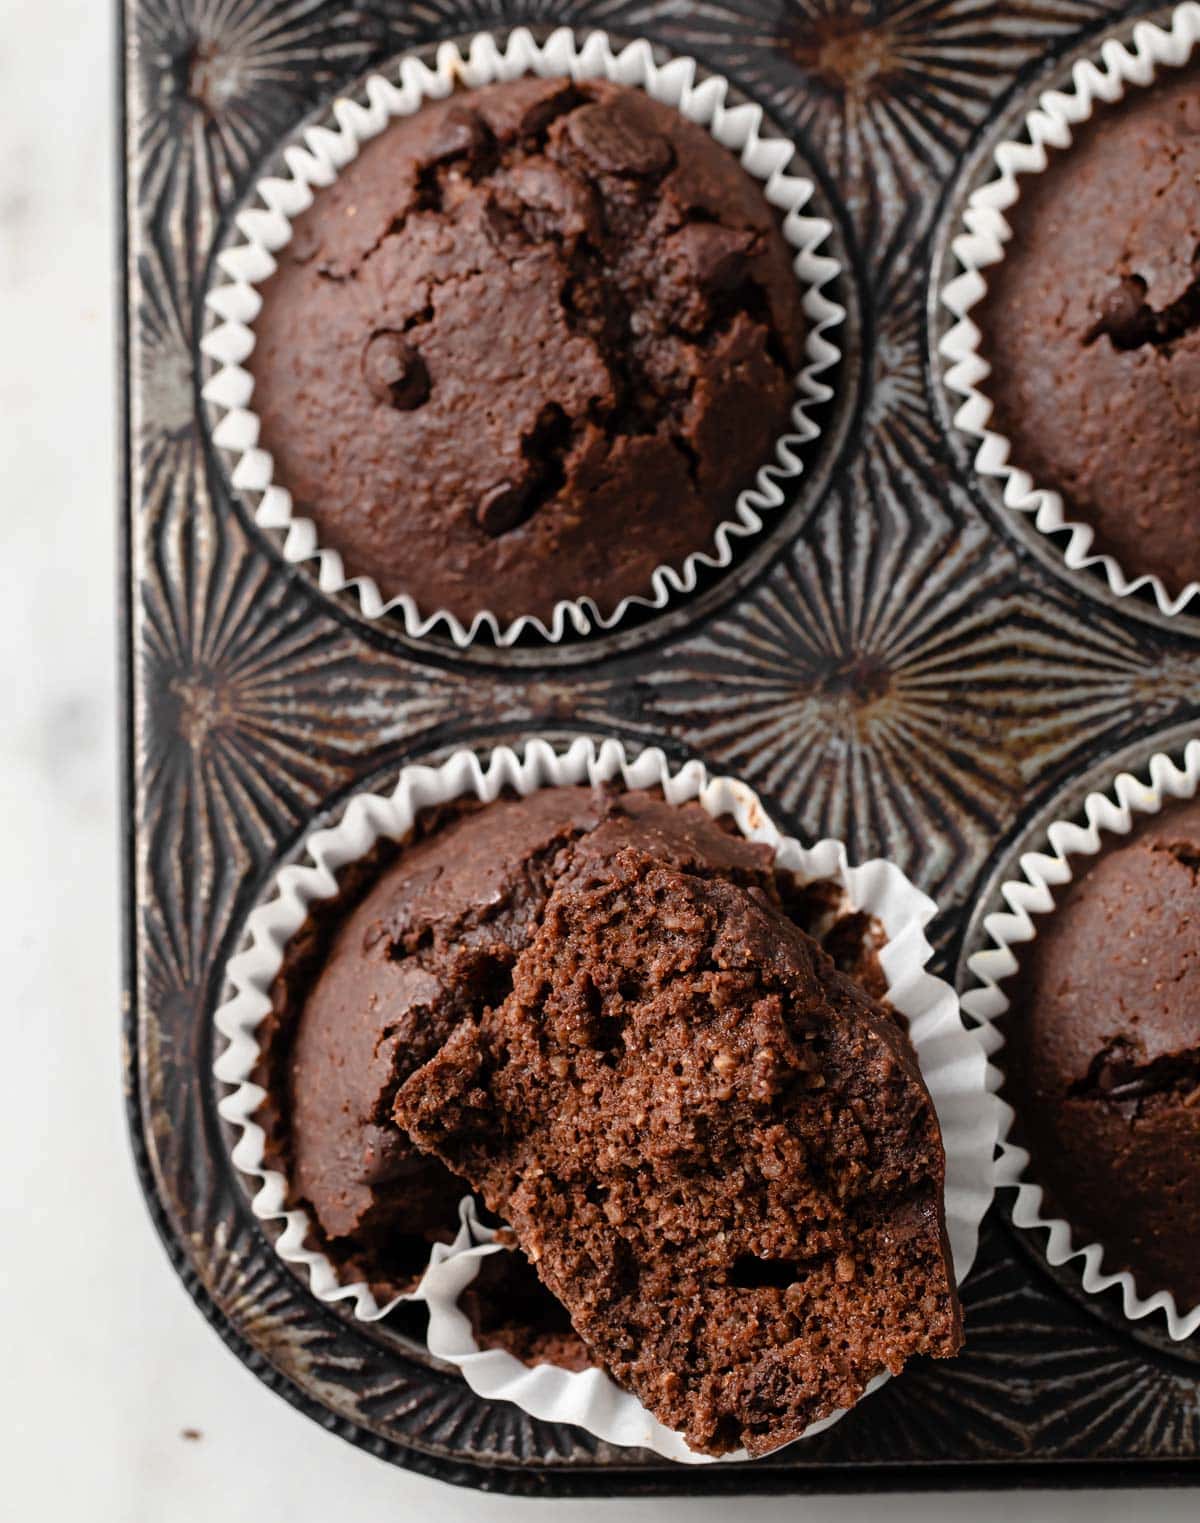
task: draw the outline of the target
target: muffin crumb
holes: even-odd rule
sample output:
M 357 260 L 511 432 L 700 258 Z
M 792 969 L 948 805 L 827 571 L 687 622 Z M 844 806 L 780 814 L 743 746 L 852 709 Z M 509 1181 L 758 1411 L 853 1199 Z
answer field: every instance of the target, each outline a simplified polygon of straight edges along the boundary
M 489 1209 L 504 1217 L 599 1363 L 697 1451 L 767 1453 L 837 1408 L 852 1405 L 880 1369 L 899 1370 L 913 1353 L 951 1356 L 961 1344 L 961 1322 L 942 1218 L 944 1158 L 936 1115 L 907 1039 L 887 1013 L 841 972 L 763 891 L 665 861 L 618 839 L 605 851 L 599 831 L 581 839 L 514 971 L 507 1000 L 462 1025 L 396 1093 L 396 1121 L 414 1140 L 479 1189 Z M 570 1079 L 557 1078 L 553 1058 L 570 1053 Z M 860 1256 L 873 1264 L 872 1276 L 858 1274 Z

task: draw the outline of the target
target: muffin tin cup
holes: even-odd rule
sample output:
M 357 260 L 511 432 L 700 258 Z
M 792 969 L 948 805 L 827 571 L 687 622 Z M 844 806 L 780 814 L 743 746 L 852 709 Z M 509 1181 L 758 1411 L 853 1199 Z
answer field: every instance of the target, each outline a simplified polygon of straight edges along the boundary
M 659 63 L 650 42 L 640 38 L 616 50 L 604 32 L 592 32 L 578 45 L 572 30 L 560 27 L 539 43 L 526 28 L 516 28 L 501 45 L 488 32 L 475 35 L 464 53 L 454 42 L 440 45 L 432 68 L 413 55 L 403 58 L 392 80 L 377 74 L 366 80 L 362 100 L 340 98 L 332 105 L 336 129 L 313 125 L 283 154 L 291 176 L 264 178 L 255 186 L 259 203 L 235 218 L 244 242 L 220 252 L 216 262 L 225 279 L 208 291 L 205 304 L 214 321 L 200 347 L 217 366 L 202 392 L 217 414 L 212 440 L 232 456 L 231 484 L 249 503 L 260 527 L 283 532 L 282 553 L 288 562 L 315 561 L 320 590 L 331 595 L 352 591 L 365 618 L 374 620 L 396 612 L 410 638 L 444 631 L 460 649 L 484 635 L 503 648 L 530 630 L 548 642 L 614 628 L 634 609 L 662 609 L 673 595 L 693 593 L 702 573 L 729 567 L 738 543 L 761 532 L 765 515 L 784 506 L 789 486 L 803 473 L 802 451 L 821 433 L 811 411 L 834 395 L 822 377 L 841 357 L 828 334 L 846 315 L 824 289 L 841 273 L 838 260 L 819 252 L 832 230 L 828 220 L 803 214 L 814 189 L 812 180 L 786 172 L 795 147 L 780 137 L 762 135 L 763 110 L 754 104 L 727 105 L 728 81 L 717 75 L 697 76 L 696 60 L 681 56 Z M 791 431 L 777 439 L 774 458 L 760 466 L 754 485 L 741 492 L 705 548 L 692 552 L 680 566 L 657 566 L 646 592 L 626 597 L 607 614 L 585 593 L 557 604 L 548 623 L 532 613 L 506 623 L 484 608 L 467 625 L 447 609 L 421 609 L 412 594 L 382 588 L 369 576 L 347 578 L 340 554 L 320 545 L 316 524 L 297 513 L 290 492 L 274 478 L 273 457 L 259 445 L 260 422 L 252 407 L 253 380 L 245 365 L 255 342 L 253 326 L 262 302 L 257 287 L 276 270 L 275 255 L 292 236 L 292 221 L 388 123 L 462 87 L 471 89 L 529 74 L 606 79 L 636 87 L 708 129 L 763 186 L 764 199 L 780 213 L 782 235 L 795 252 L 794 269 L 804 291 L 806 362 L 797 377 Z
M 1104 43 L 1097 58 L 1079 61 L 1072 71 L 1070 89 L 1044 91 L 1023 122 L 1024 136 L 1003 141 L 993 152 L 998 174 L 970 195 L 961 230 L 950 246 L 961 271 L 944 287 L 940 300 L 956 320 L 941 340 L 938 351 L 949 365 L 944 378 L 948 390 L 964 399 L 954 414 L 955 426 L 980 441 L 973 464 L 980 476 L 1002 482 L 1004 506 L 1031 517 L 1041 534 L 1070 533 L 1062 556 L 1072 571 L 1102 571 L 1112 592 L 1120 599 L 1149 589 L 1163 616 L 1195 612 L 1200 583 L 1191 582 L 1175 595 L 1153 574 L 1128 575 L 1114 556 L 1091 552 L 1096 535 L 1091 525 L 1071 519 L 1061 493 L 1042 487 L 1013 460 L 1010 440 L 989 426 L 994 408 L 985 391 L 990 367 L 981 352 L 982 332 L 970 315 L 988 293 L 986 271 L 1001 262 L 1014 233 L 1005 215 L 1020 199 L 1020 178 L 1045 172 L 1056 151 L 1069 149 L 1076 128 L 1091 118 L 1094 109 L 1119 102 L 1131 88 L 1148 87 L 1163 68 L 1178 68 L 1190 61 L 1200 40 L 1200 4 L 1187 0 L 1174 10 L 1168 30 L 1145 21 L 1135 25 L 1130 46 L 1112 38 Z
M 235 1087 L 220 1103 L 220 1114 L 238 1130 L 232 1161 L 258 1184 L 251 1203 L 255 1216 L 278 1229 L 274 1245 L 281 1258 L 303 1270 L 313 1295 L 323 1302 L 350 1301 L 359 1320 L 377 1321 L 398 1303 L 380 1304 L 365 1282 L 341 1283 L 329 1257 L 311 1245 L 312 1224 L 306 1211 L 287 1207 L 287 1180 L 265 1162 L 263 1126 L 255 1119 L 266 1093 L 253 1079 L 260 1056 L 257 1035 L 289 942 L 307 921 L 312 904 L 336 896 L 338 872 L 371 851 L 380 838 L 404 841 L 422 810 L 465 797 L 491 802 L 507 789 L 525 796 L 544 787 L 595 785 L 619 780 L 626 788 L 658 788 L 673 805 L 695 800 L 713 817 L 730 816 L 745 838 L 770 844 L 778 864 L 804 880 L 840 883 L 848 905 L 878 919 L 888 939 L 878 954 L 892 1005 L 906 1017 L 922 1073 L 939 1116 L 946 1155 L 945 1219 L 957 1282 L 962 1283 L 975 1259 L 980 1224 L 994 1193 L 994 1154 L 999 1125 L 998 1074 L 988 1064 L 981 1036 L 964 1028 L 954 990 L 926 970 L 933 951 L 923 932 L 937 907 L 892 864 L 878 859 L 851 867 L 843 843 L 825 839 L 809 849 L 778 831 L 752 790 L 733 778 L 711 777 L 696 760 L 674 769 L 656 747 L 628 756 L 621 743 L 580 738 L 560 753 L 542 739 L 529 740 L 522 753 L 498 746 L 482 761 L 473 751 L 459 750 L 440 766 L 406 765 L 390 795 L 360 794 L 350 801 L 339 824 L 310 835 L 306 862 L 279 870 L 271 899 L 249 916 L 248 946 L 227 965 L 234 994 L 216 1013 L 216 1024 L 228 1043 L 213 1066 L 217 1079 Z M 611 1443 L 647 1449 L 674 1461 L 707 1462 L 599 1370 L 572 1372 L 545 1365 L 530 1369 L 502 1350 L 479 1350 L 456 1298 L 478 1273 L 481 1258 L 506 1248 L 479 1220 L 469 1197 L 460 1204 L 460 1228 L 453 1244 L 433 1247 L 429 1266 L 416 1292 L 398 1299 L 424 1301 L 429 1309 L 428 1351 L 457 1368 L 477 1395 L 513 1402 L 535 1418 L 574 1424 Z M 805 1437 L 831 1426 L 841 1412 L 811 1426 Z M 887 1379 L 883 1372 L 866 1387 L 869 1394 Z
M 1155 816 L 1169 800 L 1189 800 L 1200 794 L 1200 738 L 1187 743 L 1180 765 L 1162 751 L 1150 758 L 1147 782 L 1126 771 L 1117 776 L 1108 792 L 1089 793 L 1083 807 L 1086 825 L 1059 818 L 1045 831 L 1050 852 L 1029 852 L 1019 859 L 1023 876 L 1004 883 L 999 891 L 1010 910 L 986 916 L 983 927 L 991 944 L 968 959 L 968 969 L 980 983 L 962 995 L 962 1009 L 982 1024 L 991 1053 L 1002 1043 L 1003 1019 L 1011 1005 L 1001 986 L 1018 970 L 1019 959 L 1014 947 L 1026 947 L 1039 934 L 1033 916 L 1046 916 L 1056 908 L 1056 894 L 1074 879 L 1071 857 L 1095 857 L 1116 838 L 1129 834 L 1139 816 Z M 996 1183 L 1016 1189 L 1012 1218 L 1017 1228 L 1046 1230 L 1045 1257 L 1056 1268 L 1080 1259 L 1082 1289 L 1097 1296 L 1119 1286 L 1125 1317 L 1135 1321 L 1162 1311 L 1171 1339 L 1183 1340 L 1200 1330 L 1200 1306 L 1181 1308 L 1171 1291 L 1159 1290 L 1143 1295 L 1132 1272 L 1104 1270 L 1105 1245 L 1095 1242 L 1080 1243 L 1069 1221 L 1050 1214 L 1029 1153 L 1011 1138 L 1017 1112 L 1001 1099 L 1001 1138 Z

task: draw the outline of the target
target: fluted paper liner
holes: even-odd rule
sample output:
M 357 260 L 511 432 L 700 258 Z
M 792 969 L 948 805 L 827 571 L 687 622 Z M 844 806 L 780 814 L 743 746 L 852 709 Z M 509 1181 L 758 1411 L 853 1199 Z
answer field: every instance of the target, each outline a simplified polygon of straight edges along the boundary
M 1192 582 L 1173 595 L 1156 574 L 1128 575 L 1112 555 L 1091 552 L 1096 533 L 1090 525 L 1070 518 L 1061 493 L 1038 485 L 1030 474 L 1011 460 L 1011 441 L 989 426 L 994 408 L 985 391 L 990 367 L 979 352 L 983 334 L 970 315 L 988 292 L 985 271 L 1002 261 L 1013 234 L 1005 215 L 1020 199 L 1020 177 L 1043 172 L 1052 161 L 1053 151 L 1070 149 L 1074 129 L 1091 117 L 1095 108 L 1120 101 L 1129 89 L 1149 86 L 1162 68 L 1179 67 L 1189 61 L 1200 38 L 1200 4 L 1190 0 L 1174 9 L 1168 30 L 1143 20 L 1134 26 L 1130 46 L 1111 39 L 1102 45 L 1098 57 L 1075 64 L 1070 89 L 1044 91 L 1022 123 L 1027 137 L 1003 141 L 993 153 L 998 174 L 970 195 L 962 229 L 951 249 L 962 270 L 942 290 L 942 301 L 957 320 L 942 339 L 938 351 L 951 364 L 945 375 L 946 388 L 964 399 L 953 416 L 956 426 L 980 441 L 974 463 L 979 475 L 1003 482 L 1003 504 L 1030 517 L 1041 534 L 1070 531 L 1063 558 L 1070 570 L 1102 569 L 1113 592 L 1122 598 L 1149 587 L 1162 614 L 1174 615 L 1184 611 L 1200 591 L 1200 583 Z
M 1162 752 L 1150 758 L 1147 782 L 1128 772 L 1118 774 L 1108 792 L 1089 793 L 1082 808 L 1086 825 L 1059 819 L 1047 828 L 1048 852 L 1029 852 L 1020 858 L 1022 877 L 1005 882 L 1000 891 L 1010 910 L 986 916 L 983 927 L 992 944 L 969 958 L 968 967 L 981 984 L 962 995 L 962 1008 L 981 1022 L 999 1045 L 1009 1001 L 1001 985 L 1018 970 L 1018 958 L 1013 948 L 1027 945 L 1038 935 L 1034 918 L 1054 911 L 1057 891 L 1063 889 L 1075 876 L 1070 857 L 1095 856 L 1116 837 L 1128 835 L 1138 817 L 1158 814 L 1167 801 L 1192 799 L 1200 789 L 1200 740 L 1191 740 L 1185 749 L 1181 766 Z M 1069 1221 L 1047 1213 L 1043 1190 L 1032 1175 L 1030 1154 L 1010 1139 L 1016 1112 L 1001 1100 L 1001 1135 L 996 1184 L 1016 1188 L 1012 1219 L 1018 1228 L 1046 1230 L 1045 1252 L 1050 1265 L 1061 1266 L 1079 1259 L 1083 1290 L 1097 1295 L 1119 1286 L 1125 1316 L 1134 1321 L 1162 1311 L 1171 1338 L 1181 1340 L 1200 1330 L 1200 1306 L 1181 1309 L 1171 1291 L 1155 1290 L 1145 1295 L 1130 1271 L 1105 1271 L 1103 1243 L 1079 1243 Z
M 961 1284 L 975 1258 L 980 1224 L 993 1195 L 993 1157 L 999 1124 L 998 1075 L 989 1068 L 980 1036 L 964 1027 L 953 988 L 925 970 L 933 951 L 923 931 L 937 909 L 893 864 L 879 859 L 851 867 L 843 843 L 826 839 L 809 848 L 780 833 L 751 789 L 733 778 L 713 777 L 695 760 L 674 770 L 658 748 L 628 756 L 621 743 L 580 738 L 562 753 L 540 738 L 529 741 L 522 753 L 498 746 L 483 761 L 471 751 L 458 751 L 440 766 L 406 765 L 390 795 L 360 794 L 350 801 L 339 824 L 313 833 L 307 843 L 307 861 L 278 871 L 272 897 L 248 918 L 249 945 L 227 967 L 235 995 L 217 1011 L 216 1023 L 228 1044 L 214 1065 L 217 1078 L 236 1087 L 220 1104 L 220 1113 L 240 1131 L 232 1156 L 236 1166 L 259 1182 L 252 1206 L 257 1217 L 281 1227 L 274 1246 L 283 1259 L 304 1269 L 314 1296 L 323 1301 L 352 1300 L 357 1317 L 370 1322 L 384 1316 L 396 1302 L 380 1305 L 365 1282 L 341 1284 L 329 1258 L 310 1244 L 311 1223 L 305 1210 L 287 1209 L 285 1177 L 264 1165 L 264 1132 L 254 1117 L 266 1093 L 252 1080 L 259 1054 L 256 1030 L 271 1008 L 270 991 L 291 937 L 303 927 L 313 903 L 337 894 L 337 872 L 368 853 L 381 837 L 404 840 L 421 810 L 465 796 L 493 802 L 506 788 L 524 796 L 544 787 L 597 784 L 618 780 L 629 789 L 660 789 L 673 805 L 695 800 L 713 817 L 730 816 L 744 836 L 773 846 L 777 863 L 803 881 L 830 880 L 842 886 L 850 906 L 878 918 L 887 939 L 879 954 L 892 1005 L 906 1017 L 919 1064 L 939 1116 L 946 1156 L 945 1218 L 956 1278 Z M 429 1352 L 455 1365 L 478 1395 L 512 1401 L 535 1418 L 576 1424 L 608 1442 L 647 1448 L 667 1458 L 699 1464 L 712 1458 L 696 1454 L 600 1370 L 573 1372 L 546 1365 L 529 1369 L 505 1351 L 478 1349 L 456 1297 L 477 1273 L 481 1256 L 504 1249 L 479 1221 L 468 1197 L 460 1207 L 461 1226 L 453 1245 L 433 1247 L 429 1269 L 412 1297 L 429 1304 Z M 839 1412 L 808 1429 L 805 1437 L 830 1425 Z M 881 1372 L 866 1389 L 875 1390 L 885 1377 Z
M 828 221 L 802 213 L 815 188 L 809 179 L 786 172 L 795 147 L 779 137 L 761 135 L 763 111 L 754 104 L 727 106 L 728 81 L 713 74 L 698 81 L 696 60 L 681 56 L 659 63 L 648 40 L 637 40 L 616 51 L 604 32 L 590 32 L 580 45 L 567 27 L 556 30 L 541 44 L 524 28 L 516 28 L 501 46 L 489 33 L 476 34 L 464 55 L 454 43 L 441 44 L 432 69 L 413 55 L 403 58 L 393 80 L 375 74 L 365 82 L 365 102 L 341 98 L 332 106 L 337 128 L 311 127 L 304 133 L 305 147 L 293 146 L 284 153 L 291 177 L 265 177 L 256 186 L 259 204 L 241 212 L 235 222 L 245 241 L 220 253 L 217 262 L 224 279 L 206 294 L 206 305 L 215 318 L 200 347 L 219 366 L 202 390 L 219 415 L 213 442 L 233 454 L 232 485 L 255 503 L 254 518 L 261 527 L 284 531 L 282 555 L 291 563 L 316 559 L 319 587 L 329 595 L 352 589 L 366 618 L 399 612 L 408 635 L 420 637 L 442 626 L 457 646 L 467 646 L 484 630 L 502 647 L 530 629 L 554 643 L 568 634 L 615 627 L 633 607 L 661 609 L 673 593 L 691 593 L 702 571 L 728 567 L 737 542 L 761 532 L 764 514 L 783 505 L 786 488 L 804 469 L 799 451 L 820 433 L 810 413 L 833 394 L 821 377 L 840 357 L 828 334 L 846 314 L 823 290 L 839 273 L 837 260 L 818 252 L 832 230 Z M 795 251 L 794 270 L 805 291 L 806 363 L 797 377 L 791 431 L 777 440 L 774 461 L 764 462 L 753 486 L 742 491 L 707 546 L 689 555 L 680 567 L 657 566 L 646 592 L 627 597 L 605 615 L 582 587 L 577 597 L 557 603 L 549 622 L 528 614 L 505 624 L 484 608 L 467 625 L 447 610 L 420 608 L 411 593 L 381 588 L 369 575 L 347 579 L 340 554 L 319 544 L 315 523 L 295 514 L 291 493 L 274 479 L 273 457 L 259 445 L 259 420 L 252 408 L 253 379 L 244 365 L 254 346 L 253 324 L 262 303 L 256 287 L 277 269 L 274 256 L 292 237 L 292 221 L 393 118 L 412 114 L 427 100 L 443 99 L 458 86 L 474 88 L 528 74 L 607 79 L 637 87 L 708 129 L 763 186 L 764 199 L 781 214 L 781 233 Z

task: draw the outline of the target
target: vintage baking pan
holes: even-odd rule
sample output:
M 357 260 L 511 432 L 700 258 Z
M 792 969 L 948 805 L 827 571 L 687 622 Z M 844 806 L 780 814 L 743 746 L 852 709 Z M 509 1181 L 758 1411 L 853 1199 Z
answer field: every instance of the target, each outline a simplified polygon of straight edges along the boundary
M 844 837 L 856 856 L 888 855 L 939 901 L 939 969 L 966 987 L 965 962 L 1021 851 L 1115 772 L 1196 734 L 1200 704 L 1200 619 L 1171 617 L 1064 567 L 1060 554 L 974 477 L 937 358 L 952 234 L 995 142 L 1013 133 L 1039 92 L 1148 10 L 1087 0 L 959 0 L 841 5 L 836 0 L 546 3 L 123 0 L 121 26 L 124 463 L 120 524 L 124 735 L 125 1064 L 129 1121 L 141 1186 L 172 1263 L 212 1326 L 263 1381 L 326 1428 L 391 1461 L 451 1481 L 520 1494 L 627 1494 L 1200 1480 L 1200 1349 L 1081 1291 L 1071 1270 L 1053 1271 L 998 1198 L 965 1293 L 967 1348 L 955 1362 L 912 1369 L 822 1436 L 755 1464 L 697 1471 L 618 1449 L 478 1398 L 400 1333 L 320 1306 L 272 1251 L 230 1161 L 211 1067 L 224 966 L 273 870 L 352 792 L 385 781 L 402 761 L 528 735 L 612 734 L 746 778 L 789 832 Z M 323 595 L 234 498 L 201 396 L 204 287 L 234 211 L 295 128 L 403 52 L 515 23 L 601 27 L 719 67 L 797 145 L 844 270 L 836 292 L 847 310 L 833 400 L 797 491 L 729 570 L 686 600 L 598 639 L 458 651 Z

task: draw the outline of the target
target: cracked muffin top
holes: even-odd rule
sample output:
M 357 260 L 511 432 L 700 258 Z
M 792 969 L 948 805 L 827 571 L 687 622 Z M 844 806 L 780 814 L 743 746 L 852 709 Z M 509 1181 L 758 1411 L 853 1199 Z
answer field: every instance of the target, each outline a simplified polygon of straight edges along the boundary
M 693 867 L 768 891 L 794 922 L 813 934 L 838 966 L 877 994 L 886 986 L 875 952 L 881 932 L 867 916 L 849 911 L 828 882 L 800 887 L 773 869 L 770 849 L 730 833 L 695 805 L 673 806 L 656 794 L 558 788 L 484 805 L 468 800 L 420 814 L 412 839 L 342 873 L 337 897 L 318 905 L 304 930 L 292 939 L 273 991 L 273 1010 L 260 1035 L 265 1055 L 260 1079 L 269 1096 L 264 1116 L 269 1151 L 291 1186 L 293 1202 L 311 1208 L 325 1249 L 340 1265 L 387 1297 L 411 1287 L 427 1263 L 430 1241 L 452 1237 L 465 1184 L 413 1145 L 391 1115 L 395 1091 L 414 1070 L 434 1055 L 456 1026 L 506 997 L 513 966 L 541 917 L 555 880 L 583 851 L 607 853 L 634 843 L 659 860 Z
M 300 217 L 263 292 L 250 360 L 260 438 L 299 514 L 314 520 L 320 545 L 340 552 L 347 576 L 373 576 L 385 598 L 407 592 L 426 614 L 445 609 L 465 622 L 486 608 L 505 623 L 527 613 L 548 621 L 557 602 L 589 595 L 606 614 L 626 596 L 650 592 L 652 571 L 704 548 L 789 426 L 804 342 L 802 298 L 789 249 L 759 186 L 706 130 L 639 91 L 600 81 L 527 78 L 449 97 L 385 128 Z
M 600 821 L 604 805 L 585 789 L 561 789 L 498 802 L 489 808 L 463 803 L 448 816 L 432 814 L 421 821 L 421 833 L 333 926 L 315 958 L 290 948 L 301 967 L 279 988 L 281 1006 L 293 1006 L 295 1025 L 286 1046 L 286 1088 L 288 1175 L 297 1198 L 309 1203 L 333 1255 L 388 1291 L 410 1289 L 427 1263 L 430 1240 L 451 1237 L 464 1186 L 432 1160 L 422 1157 L 391 1119 L 392 1097 L 403 1079 L 437 1050 L 460 1021 L 506 994 L 509 971 L 545 901 L 557 860 L 569 844 Z
M 1007 1084 L 1032 1161 L 1030 1173 L 1049 1193 L 1053 1207 L 1074 1226 L 1078 1246 L 1093 1240 L 1105 1246 L 1104 1268 L 1131 1270 L 1142 1294 L 1170 1288 L 1184 1309 L 1200 1303 L 1200 1268 L 1195 1235 L 1200 1209 L 1200 810 L 1200 802 L 1168 807 L 1097 858 L 1074 859 L 1075 877 L 1052 913 L 1038 919 L 1038 935 L 1023 958 L 1012 995 Z
M 1011 464 L 1030 473 L 1035 485 L 1061 493 L 1067 516 L 1095 529 L 1095 550 L 1111 554 L 1128 576 L 1155 573 L 1173 595 L 1200 576 L 1200 190 L 1200 72 L 1191 69 L 1132 92 L 1119 105 L 1099 108 L 1069 148 L 1053 154 L 1046 172 L 1020 177 L 1020 198 L 1008 217 L 1014 232 L 1003 261 L 987 274 L 989 293 L 975 314 L 992 374 L 980 387 L 995 405 L 991 427 L 1011 440 Z
M 677 808 L 641 791 L 617 796 L 583 788 L 560 788 L 482 806 L 470 801 L 422 818 L 419 834 L 330 929 L 315 953 L 302 937 L 291 950 L 293 967 L 277 988 L 281 1020 L 291 1005 L 296 1020 L 281 1059 L 286 1090 L 288 1175 L 297 1199 L 309 1203 L 332 1254 L 388 1290 L 408 1288 L 427 1261 L 430 1239 L 451 1236 L 464 1184 L 417 1150 L 392 1117 L 393 1098 L 400 1084 L 439 1049 L 459 1023 L 504 1000 L 513 967 L 544 911 L 553 884 L 583 850 L 604 853 L 634 841 L 663 861 L 685 862 L 747 882 L 773 884 L 770 849 L 730 834 L 694 805 Z

